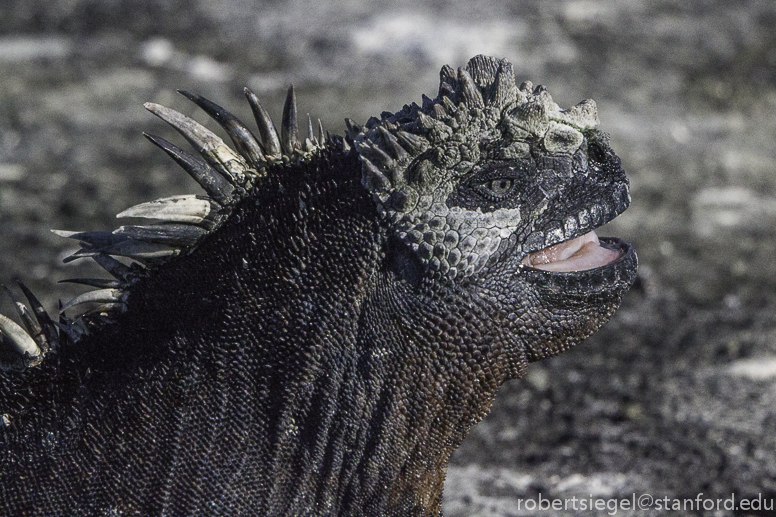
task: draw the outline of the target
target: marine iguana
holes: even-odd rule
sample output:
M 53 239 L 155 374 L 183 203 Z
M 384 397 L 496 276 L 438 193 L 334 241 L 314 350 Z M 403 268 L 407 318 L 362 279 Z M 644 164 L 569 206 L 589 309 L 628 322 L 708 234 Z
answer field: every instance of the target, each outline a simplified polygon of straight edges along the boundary
M 109 515 L 416 516 L 439 515 L 448 457 L 485 414 L 502 382 L 522 377 L 528 363 L 563 352 L 591 334 L 610 317 L 635 277 L 637 261 L 633 248 L 623 240 L 598 238 L 593 230 L 623 212 L 630 202 L 627 178 L 599 126 L 595 103 L 589 99 L 567 110 L 560 109 L 544 87 L 517 83 L 510 61 L 477 55 L 463 68 L 443 67 L 438 95 L 359 125 L 348 120 L 345 137 L 328 134 L 308 120 L 307 137 L 298 130 L 294 89 L 290 87 L 279 133 L 254 93 L 245 91 L 258 126 L 258 136 L 225 109 L 197 95 L 181 91 L 221 125 L 234 144 L 234 151 L 212 132 L 176 111 L 152 103 L 145 106 L 180 132 L 200 156 L 158 137 L 146 135 L 203 186 L 207 196 L 176 196 L 134 206 L 118 216 L 152 218 L 156 224 L 125 225 L 112 232 L 58 232 L 81 242 L 81 249 L 67 260 L 90 256 L 114 278 L 72 280 L 97 288 L 64 304 L 63 311 L 88 302 L 95 306 L 78 316 L 53 321 L 27 287 L 21 286 L 30 306 L 17 302 L 24 328 L 5 316 L 0 317 L 0 506 L 0 515 Z

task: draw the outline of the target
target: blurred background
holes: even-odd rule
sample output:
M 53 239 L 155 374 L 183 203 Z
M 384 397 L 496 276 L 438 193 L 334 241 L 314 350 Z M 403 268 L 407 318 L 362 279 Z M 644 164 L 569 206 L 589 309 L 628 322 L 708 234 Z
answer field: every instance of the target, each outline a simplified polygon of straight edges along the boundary
M 532 515 L 516 506 L 519 498 L 624 497 L 646 493 L 658 497 L 776 497 L 776 148 L 776 4 L 771 0 L 657 0 L 471 1 L 395 0 L 359 2 L 127 0 L 0 0 L 0 281 L 22 278 L 54 312 L 57 300 L 81 291 L 58 280 L 95 274 L 97 265 L 60 262 L 77 244 L 51 234 L 48 229 L 93 230 L 116 228 L 115 214 L 129 206 L 163 196 L 199 192 L 194 182 L 141 136 L 144 130 L 180 142 L 176 135 L 142 108 L 143 101 L 154 101 L 206 120 L 175 88 L 201 93 L 248 121 L 252 119 L 241 88 L 251 86 L 278 121 L 288 83 L 296 85 L 300 113 L 321 118 L 329 131 L 342 134 L 344 116 L 359 121 L 437 93 L 439 68 L 443 65 L 461 66 L 479 52 L 512 60 L 518 79 L 545 85 L 563 108 L 590 97 L 597 100 L 601 122 L 631 179 L 633 203 L 629 210 L 599 233 L 620 235 L 636 245 L 641 263 L 639 282 L 609 325 L 575 350 L 531 366 L 525 379 L 505 384 L 491 412 L 454 455 L 448 477 L 445 512 L 448 517 Z M 6 300 L 0 306 L 7 315 L 12 309 Z

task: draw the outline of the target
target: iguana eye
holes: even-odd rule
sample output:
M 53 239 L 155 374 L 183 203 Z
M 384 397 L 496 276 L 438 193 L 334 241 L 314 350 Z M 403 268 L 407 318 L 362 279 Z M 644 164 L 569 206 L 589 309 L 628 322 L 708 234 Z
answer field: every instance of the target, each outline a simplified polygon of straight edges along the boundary
M 489 193 L 498 197 L 502 197 L 508 195 L 512 191 L 514 184 L 514 178 L 497 178 L 486 181 L 482 185 Z

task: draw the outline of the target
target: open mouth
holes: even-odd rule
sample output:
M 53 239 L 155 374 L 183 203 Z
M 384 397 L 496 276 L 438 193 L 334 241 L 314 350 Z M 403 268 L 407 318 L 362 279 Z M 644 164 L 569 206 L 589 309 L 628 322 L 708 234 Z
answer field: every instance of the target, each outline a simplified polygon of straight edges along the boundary
M 588 270 L 608 265 L 619 259 L 623 252 L 619 249 L 612 249 L 601 243 L 597 235 L 593 230 L 579 237 L 547 247 L 529 254 L 522 260 L 522 264 L 533 268 L 556 272 L 571 272 Z

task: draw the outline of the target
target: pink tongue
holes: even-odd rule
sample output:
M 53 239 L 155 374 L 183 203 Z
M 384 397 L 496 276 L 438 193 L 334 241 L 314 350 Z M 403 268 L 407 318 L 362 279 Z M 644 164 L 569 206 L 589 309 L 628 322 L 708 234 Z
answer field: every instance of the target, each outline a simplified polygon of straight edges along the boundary
M 620 251 L 602 247 L 595 232 L 591 231 L 575 239 L 557 244 L 530 254 L 523 259 L 522 263 L 528 266 L 549 271 L 563 272 L 580 271 L 591 269 L 609 264 L 620 257 Z

